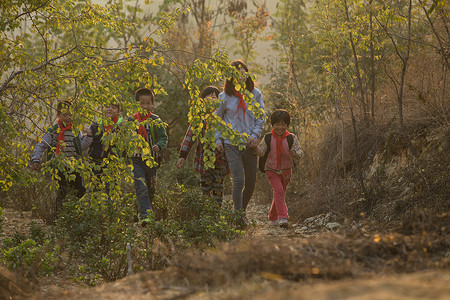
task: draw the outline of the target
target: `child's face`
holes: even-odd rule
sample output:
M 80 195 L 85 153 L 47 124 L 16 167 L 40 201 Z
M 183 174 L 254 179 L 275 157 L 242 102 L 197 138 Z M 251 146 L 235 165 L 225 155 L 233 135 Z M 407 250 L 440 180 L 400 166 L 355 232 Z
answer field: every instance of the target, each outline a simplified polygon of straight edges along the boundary
M 217 100 L 217 96 L 215 92 L 213 92 L 209 94 L 204 97 L 205 100 Z
M 107 117 L 113 119 L 117 117 L 119 113 L 119 109 L 118 107 L 114 105 L 110 105 L 109 107 L 104 107 L 103 110 L 105 117 Z
M 141 108 L 147 113 L 151 111 L 153 107 L 153 97 L 149 95 L 141 95 L 139 98 L 139 103 Z
M 65 112 L 63 108 L 63 111 L 57 115 L 60 120 L 65 124 L 68 124 L 72 122 L 71 113 L 67 108 Z
M 284 121 L 279 121 L 273 125 L 273 128 L 276 134 L 279 136 L 283 135 L 285 131 L 286 131 L 288 126 L 287 125 Z
M 247 79 L 247 76 L 245 74 L 246 72 L 244 68 L 242 67 L 241 67 L 238 69 L 240 73 L 239 80 L 241 83 L 245 83 Z

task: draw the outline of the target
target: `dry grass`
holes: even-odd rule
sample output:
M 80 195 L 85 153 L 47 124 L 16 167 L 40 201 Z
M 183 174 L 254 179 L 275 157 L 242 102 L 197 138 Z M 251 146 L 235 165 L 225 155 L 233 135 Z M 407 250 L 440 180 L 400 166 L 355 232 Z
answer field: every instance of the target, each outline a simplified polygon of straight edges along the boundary
M 422 234 L 412 236 L 395 233 L 384 234 L 364 235 L 351 239 L 339 234 L 327 234 L 307 239 L 292 239 L 288 241 L 272 240 L 240 240 L 223 246 L 220 251 L 212 251 L 205 253 L 194 252 L 186 254 L 164 276 L 174 284 L 188 283 L 189 287 L 207 285 L 211 287 L 229 286 L 256 276 L 268 279 L 285 279 L 294 281 L 314 279 L 324 279 L 331 280 L 347 278 L 358 278 L 383 273 L 410 272 L 432 268 L 450 268 L 450 259 L 444 255 L 450 247 L 447 232 L 423 232 Z M 446 226 L 450 225 L 450 216 L 446 215 L 441 217 Z
M 364 183 L 368 192 L 364 196 L 356 177 L 354 134 L 349 122 L 345 124 L 343 132 L 341 122 L 332 123 L 315 129 L 316 140 L 302 141 L 308 145 L 308 151 L 294 170 L 293 179 L 288 187 L 286 200 L 292 222 L 300 222 L 309 217 L 330 212 L 344 220 L 357 221 L 363 218 L 378 222 L 377 227 L 384 230 L 394 230 L 406 222 L 410 215 L 418 211 L 425 211 L 432 216 L 438 216 L 442 212 L 450 211 L 450 164 L 450 125 L 432 117 L 424 116 L 422 108 L 414 105 L 416 99 L 409 99 L 405 105 L 409 119 L 405 120 L 406 133 L 419 154 L 416 158 L 411 154 L 404 138 L 400 133 L 395 116 L 392 112 L 378 112 L 384 117 L 374 124 L 368 125 L 358 124 L 358 148 L 360 156 L 360 164 L 364 171 Z M 270 203 L 272 191 L 264 175 L 258 179 L 255 195 L 257 203 Z

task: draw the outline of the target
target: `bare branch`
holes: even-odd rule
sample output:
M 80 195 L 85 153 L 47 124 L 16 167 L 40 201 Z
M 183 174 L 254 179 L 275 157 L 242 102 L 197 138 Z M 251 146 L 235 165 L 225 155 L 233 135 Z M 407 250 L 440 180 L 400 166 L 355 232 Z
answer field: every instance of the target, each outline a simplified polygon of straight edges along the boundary
M 14 19 L 16 20 L 23 16 L 23 15 L 30 14 L 37 11 L 48 4 L 51 1 L 49 0 L 45 2 L 41 5 L 35 8 L 30 11 L 26 11 L 17 15 Z
M 66 56 L 75 50 L 79 46 L 75 46 L 64 53 L 51 59 L 47 60 L 43 63 L 40 65 L 30 69 L 24 69 L 17 71 L 13 71 L 8 78 L 0 87 L 0 93 L 7 88 L 7 85 L 18 75 L 27 71 L 36 71 L 41 69 L 45 67 L 55 61 Z

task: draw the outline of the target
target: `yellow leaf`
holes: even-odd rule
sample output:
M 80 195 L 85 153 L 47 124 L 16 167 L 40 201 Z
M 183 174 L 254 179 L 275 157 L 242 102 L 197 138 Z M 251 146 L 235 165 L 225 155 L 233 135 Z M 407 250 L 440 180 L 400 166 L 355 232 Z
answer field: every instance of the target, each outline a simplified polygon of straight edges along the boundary
M 374 237 L 374 242 L 377 243 L 382 239 L 380 237 L 377 233 Z
M 283 276 L 282 276 L 279 274 L 267 272 L 262 272 L 261 275 L 262 278 L 275 281 L 279 281 L 284 279 Z

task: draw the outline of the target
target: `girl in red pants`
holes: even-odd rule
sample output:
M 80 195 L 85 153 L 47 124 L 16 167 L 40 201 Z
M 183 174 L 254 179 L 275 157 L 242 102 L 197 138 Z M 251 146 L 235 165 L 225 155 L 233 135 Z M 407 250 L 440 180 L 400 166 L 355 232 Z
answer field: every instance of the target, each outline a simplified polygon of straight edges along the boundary
M 272 113 L 271 118 L 272 129 L 270 133 L 267 133 L 258 146 L 256 155 L 260 156 L 260 167 L 265 173 L 273 190 L 273 197 L 271 207 L 269 211 L 268 218 L 272 225 L 276 225 L 286 228 L 288 225 L 288 219 L 289 219 L 287 207 L 285 200 L 286 189 L 291 179 L 293 162 L 292 158 L 301 156 L 302 152 L 297 137 L 286 130 L 290 123 L 290 115 L 286 110 L 278 109 Z

